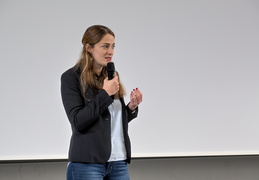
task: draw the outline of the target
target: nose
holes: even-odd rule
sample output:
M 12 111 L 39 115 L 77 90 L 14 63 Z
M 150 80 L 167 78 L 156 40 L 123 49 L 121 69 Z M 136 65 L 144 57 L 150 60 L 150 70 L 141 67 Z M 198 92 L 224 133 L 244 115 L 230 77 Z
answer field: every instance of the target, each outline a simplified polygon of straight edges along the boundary
M 108 49 L 108 53 L 109 55 L 113 55 L 114 51 L 114 48 L 113 47 L 109 47 Z

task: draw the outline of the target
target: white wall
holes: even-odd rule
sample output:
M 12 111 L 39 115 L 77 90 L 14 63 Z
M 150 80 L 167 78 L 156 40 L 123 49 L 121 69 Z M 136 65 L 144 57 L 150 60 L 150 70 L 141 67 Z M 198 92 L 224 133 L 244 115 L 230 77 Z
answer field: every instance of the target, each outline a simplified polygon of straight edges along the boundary
M 68 145 L 71 131 L 61 103 L 59 88 L 61 73 L 75 64 L 82 48 L 80 43 L 82 35 L 87 27 L 94 24 L 104 24 L 111 28 L 116 34 L 116 49 L 114 61 L 128 92 L 132 89 L 138 87 L 143 91 L 144 101 L 140 108 L 139 118 L 130 124 L 130 131 L 134 157 L 215 155 L 258 154 L 259 145 L 258 141 L 259 133 L 258 129 L 259 107 L 259 73 L 258 68 L 259 50 L 259 2 L 255 0 L 231 0 L 189 1 L 165 0 L 157 1 L 153 0 L 139 1 L 135 0 L 125 2 L 120 0 L 102 1 L 90 1 L 81 0 L 75 1 L 47 0 L 43 1 L 25 0 L 0 0 L 0 22 L 1 26 L 0 35 L 0 72 L 1 88 L 0 99 L 1 115 L 0 138 L 1 143 L 0 154 L 0 160 L 25 159 L 58 159 L 67 157 Z

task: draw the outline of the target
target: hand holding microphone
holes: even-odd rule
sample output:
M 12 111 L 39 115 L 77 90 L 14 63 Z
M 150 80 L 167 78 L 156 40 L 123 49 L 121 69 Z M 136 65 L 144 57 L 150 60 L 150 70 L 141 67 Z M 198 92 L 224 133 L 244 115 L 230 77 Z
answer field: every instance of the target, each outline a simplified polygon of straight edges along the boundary
M 119 86 L 118 77 L 116 74 L 115 76 L 112 80 L 108 80 L 108 77 L 104 80 L 103 89 L 107 92 L 109 96 L 111 96 L 115 94 L 119 91 Z
M 119 76 L 115 75 L 115 67 L 113 62 L 109 62 L 108 64 L 107 62 L 107 69 L 108 77 L 104 80 L 103 89 L 106 90 L 107 93 L 111 96 L 112 96 L 118 92 L 119 90 L 119 84 L 118 77 Z

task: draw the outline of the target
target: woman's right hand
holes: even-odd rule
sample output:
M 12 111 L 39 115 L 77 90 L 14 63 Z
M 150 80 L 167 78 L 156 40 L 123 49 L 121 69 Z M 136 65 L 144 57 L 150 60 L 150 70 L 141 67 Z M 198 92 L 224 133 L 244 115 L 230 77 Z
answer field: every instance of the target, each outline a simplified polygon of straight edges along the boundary
M 115 94 L 119 91 L 119 84 L 118 77 L 116 74 L 112 80 L 108 80 L 108 77 L 104 79 L 103 88 L 108 94 L 110 96 L 114 95 Z

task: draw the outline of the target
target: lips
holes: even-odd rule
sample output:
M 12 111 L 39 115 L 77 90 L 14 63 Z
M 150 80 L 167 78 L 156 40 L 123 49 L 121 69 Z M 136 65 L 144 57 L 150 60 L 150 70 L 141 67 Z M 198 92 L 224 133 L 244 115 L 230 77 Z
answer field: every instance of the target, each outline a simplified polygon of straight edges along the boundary
M 106 57 L 104 58 L 108 61 L 111 61 L 113 59 L 110 57 Z

